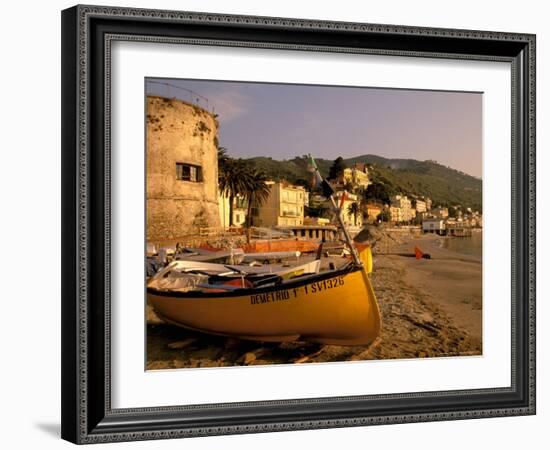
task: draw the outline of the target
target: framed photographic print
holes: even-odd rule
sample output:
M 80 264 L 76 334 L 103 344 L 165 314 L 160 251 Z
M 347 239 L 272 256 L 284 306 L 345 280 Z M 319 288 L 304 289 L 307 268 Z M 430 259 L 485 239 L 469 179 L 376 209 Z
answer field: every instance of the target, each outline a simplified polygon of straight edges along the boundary
M 535 35 L 88 6 L 76 6 L 62 12 L 62 184 L 63 188 L 62 347 L 62 436 L 75 444 L 535 414 Z

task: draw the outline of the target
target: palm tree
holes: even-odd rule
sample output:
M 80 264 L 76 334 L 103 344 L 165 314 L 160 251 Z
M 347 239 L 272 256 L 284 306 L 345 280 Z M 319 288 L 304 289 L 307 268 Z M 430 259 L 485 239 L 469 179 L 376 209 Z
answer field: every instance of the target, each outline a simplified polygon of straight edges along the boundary
M 247 201 L 247 208 L 246 225 L 248 229 L 247 238 L 248 242 L 250 242 L 250 235 L 252 223 L 252 211 L 253 207 L 260 207 L 269 197 L 271 190 L 270 186 L 266 183 L 268 179 L 267 175 L 263 172 L 253 168 L 249 170 L 245 177 L 247 188 L 244 196 Z
M 223 149 L 219 149 L 218 156 L 219 165 L 218 182 L 219 189 L 221 194 L 227 196 L 229 200 L 229 226 L 233 226 L 233 211 L 235 198 L 239 195 L 245 195 L 248 189 L 247 185 L 246 166 L 241 160 L 235 160 L 228 157 Z
M 357 226 L 357 217 L 360 211 L 360 207 L 358 203 L 356 202 L 354 202 L 350 204 L 347 209 L 348 216 L 352 216 L 353 214 L 354 220 L 354 226 Z
M 227 153 L 227 149 L 224 147 L 218 147 L 218 166 L 220 170 L 223 170 L 223 168 L 227 162 L 231 159 Z
M 359 203 L 359 207 L 363 217 L 363 223 L 367 222 L 369 218 L 368 202 L 366 201 L 364 197 L 362 197 Z

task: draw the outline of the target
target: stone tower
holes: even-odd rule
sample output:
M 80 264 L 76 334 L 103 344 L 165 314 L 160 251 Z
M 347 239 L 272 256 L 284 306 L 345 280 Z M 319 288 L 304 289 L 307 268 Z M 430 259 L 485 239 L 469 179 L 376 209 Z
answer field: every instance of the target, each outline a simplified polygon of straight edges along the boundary
M 178 99 L 148 96 L 146 116 L 146 191 L 147 241 L 171 241 L 198 233 L 198 227 L 216 227 L 220 225 L 218 200 L 218 165 L 217 161 L 218 131 L 218 122 L 211 113 L 197 106 Z

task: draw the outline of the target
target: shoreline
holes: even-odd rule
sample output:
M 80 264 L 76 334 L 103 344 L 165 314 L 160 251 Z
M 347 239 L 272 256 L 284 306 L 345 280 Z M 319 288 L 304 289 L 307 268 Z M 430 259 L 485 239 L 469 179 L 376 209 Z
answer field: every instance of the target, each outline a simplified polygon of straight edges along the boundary
M 482 355 L 482 271 L 481 260 L 439 247 L 439 236 L 425 235 L 397 245 L 390 254 L 379 254 L 374 256 L 374 266 L 380 270 L 373 272 L 372 279 L 384 320 L 383 340 L 387 342 L 399 340 L 406 334 L 400 328 L 407 328 L 411 337 L 416 333 L 408 326 L 407 322 L 429 330 L 431 334 L 424 333 L 424 350 L 419 350 L 429 356 L 441 356 L 463 354 Z M 400 352 L 414 352 L 415 348 L 408 343 L 403 343 L 400 349 L 395 350 L 386 344 L 378 356 L 385 358 L 399 357 Z M 418 246 L 423 251 L 430 254 L 431 259 L 417 259 L 406 254 L 414 251 L 414 246 Z

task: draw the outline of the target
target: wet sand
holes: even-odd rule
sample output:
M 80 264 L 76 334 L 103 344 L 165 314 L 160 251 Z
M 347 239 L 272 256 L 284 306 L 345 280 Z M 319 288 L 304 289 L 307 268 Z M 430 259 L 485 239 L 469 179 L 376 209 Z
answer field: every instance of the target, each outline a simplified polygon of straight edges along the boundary
M 380 338 L 369 346 L 346 346 L 323 345 L 297 341 L 290 343 L 265 343 L 213 336 L 192 332 L 161 322 L 148 306 L 147 345 L 147 370 L 193 367 L 217 367 L 242 365 L 301 363 L 380 359 L 403 359 L 414 358 L 480 355 L 482 351 L 482 336 L 481 261 L 473 257 L 468 257 L 439 247 L 443 238 L 433 235 L 426 235 L 414 238 L 401 235 L 384 243 L 380 238 L 374 248 L 374 268 L 371 278 L 381 310 L 383 325 Z M 431 259 L 414 259 L 414 246 L 431 255 Z M 323 267 L 333 262 L 339 265 L 345 262 L 344 257 L 323 258 Z

